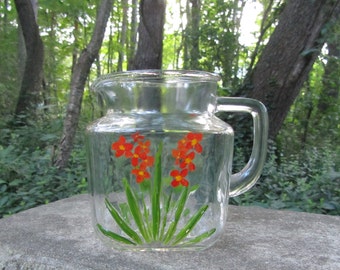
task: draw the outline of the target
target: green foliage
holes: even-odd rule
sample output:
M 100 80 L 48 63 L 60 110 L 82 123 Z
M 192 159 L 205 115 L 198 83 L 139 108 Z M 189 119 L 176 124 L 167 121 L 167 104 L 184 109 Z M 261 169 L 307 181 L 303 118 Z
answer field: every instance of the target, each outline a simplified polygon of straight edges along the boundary
M 181 41 L 180 40 L 180 33 L 176 32 L 165 35 L 164 40 L 163 49 L 165 53 L 164 52 L 163 59 L 163 65 L 164 69 L 176 69 L 180 68 L 179 65 L 178 61 L 179 55 L 178 55 L 180 51 L 178 48 Z
M 224 79 L 223 86 L 228 87 L 235 87 L 239 81 L 237 78 L 239 66 L 238 65 L 238 56 L 239 46 L 238 39 L 239 35 L 238 28 L 238 14 L 240 14 L 240 9 L 238 1 L 231 1 L 211 0 L 209 1 L 204 1 L 204 6 L 202 7 L 200 31 L 200 66 L 203 70 L 214 71 L 218 71 Z
M 340 215 L 340 164 L 336 153 L 340 153 L 340 147 L 334 153 L 332 145 L 328 145 L 320 148 L 311 147 L 305 150 L 304 155 L 299 155 L 283 156 L 276 148 L 272 146 L 269 152 L 267 162 L 261 178 L 251 190 L 240 196 L 231 199 L 231 204 L 244 205 L 255 205 L 268 208 L 281 209 L 336 215 Z
M 57 134 L 49 134 L 45 131 L 38 134 L 39 128 L 35 127 L 26 127 L 16 130 L 2 129 L 0 139 L 0 218 L 4 216 L 9 215 L 43 204 L 51 202 L 77 194 L 85 192 L 87 188 L 87 184 L 85 176 L 86 171 L 84 159 L 84 149 L 75 150 L 71 159 L 71 165 L 68 169 L 61 171 L 52 166 L 53 150 L 54 150 L 52 142 L 56 142 Z
M 257 205 L 270 208 L 285 209 L 335 215 L 340 215 L 340 149 L 339 145 L 340 133 L 339 117 L 340 113 L 339 98 L 333 97 L 327 101 L 327 110 L 320 110 L 319 104 L 327 84 L 338 85 L 340 79 L 331 77 L 325 77 L 324 68 L 324 60 L 321 56 L 315 63 L 307 81 L 302 88 L 292 107 L 276 140 L 275 147 L 272 145 L 268 155 L 268 159 L 262 176 L 256 185 L 248 192 L 231 200 L 232 204 L 247 205 Z M 249 140 L 244 127 L 237 124 L 239 131 L 236 135 L 236 159 L 235 166 L 237 171 L 244 165 L 245 153 L 241 145 L 246 145 Z M 333 64 L 333 71 L 335 71 L 337 66 Z
M 10 11 L 5 9 L 5 5 L 1 3 L 0 6 L 0 19 L 2 15 L 6 15 L 7 21 L 0 21 L 0 87 L 0 118 L 5 117 L 9 114 L 13 113 L 16 103 L 17 96 L 19 91 L 18 90 L 20 86 L 17 79 L 19 75 L 18 63 L 18 38 L 17 27 L 9 22 L 16 19 L 16 14 Z
M 340 114 L 339 97 L 333 96 L 327 102 L 327 109 L 320 110 L 320 103 L 325 95 L 330 94 L 324 91 L 328 89 L 326 82 L 333 83 L 338 85 L 334 89 L 339 89 L 339 81 L 338 77 L 331 79 L 325 77 L 323 62 L 319 59 L 314 65 L 313 69 L 309 75 L 309 79 L 304 85 L 301 90 L 285 120 L 284 124 L 281 129 L 278 139 L 280 146 L 279 152 L 284 152 L 286 156 L 291 156 L 305 155 L 305 150 L 314 147 L 317 149 L 322 149 L 326 148 L 333 153 L 335 159 L 340 157 L 338 147 L 330 147 L 340 143 L 340 133 L 339 116 Z

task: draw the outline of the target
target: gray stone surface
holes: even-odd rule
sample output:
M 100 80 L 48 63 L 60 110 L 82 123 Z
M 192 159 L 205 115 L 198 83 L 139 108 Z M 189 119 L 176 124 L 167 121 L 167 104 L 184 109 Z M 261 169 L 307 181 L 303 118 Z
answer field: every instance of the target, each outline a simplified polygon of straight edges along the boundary
M 81 195 L 32 209 L 0 220 L 0 269 L 4 270 L 21 269 L 43 270 L 48 269 L 145 269 L 149 270 L 156 269 L 209 269 L 213 270 L 218 269 L 307 269 L 340 269 L 340 217 L 283 211 L 268 210 L 254 207 L 229 207 L 228 221 L 224 235 L 216 245 L 206 251 L 194 252 L 121 252 L 108 249 L 99 242 L 95 235 L 91 224 L 89 199 L 87 195 Z

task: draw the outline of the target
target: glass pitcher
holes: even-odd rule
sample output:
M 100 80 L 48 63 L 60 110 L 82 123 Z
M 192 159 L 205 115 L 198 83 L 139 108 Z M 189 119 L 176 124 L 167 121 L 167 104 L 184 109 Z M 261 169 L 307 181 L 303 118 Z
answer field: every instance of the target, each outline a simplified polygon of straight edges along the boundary
M 91 88 L 102 97 L 107 109 L 107 114 L 87 127 L 86 138 L 89 186 L 92 197 L 93 222 L 95 230 L 103 242 L 115 249 L 140 250 L 197 250 L 209 247 L 220 238 L 226 221 L 228 200 L 229 196 L 236 196 L 246 191 L 253 186 L 259 177 L 265 160 L 268 124 L 266 109 L 259 101 L 243 98 L 216 97 L 217 84 L 221 77 L 214 74 L 200 71 L 179 71 L 139 70 L 108 75 L 98 78 Z M 230 112 L 249 112 L 253 119 L 253 147 L 249 161 L 241 171 L 235 174 L 231 174 L 234 140 L 233 129 L 226 123 L 214 115 L 221 111 Z

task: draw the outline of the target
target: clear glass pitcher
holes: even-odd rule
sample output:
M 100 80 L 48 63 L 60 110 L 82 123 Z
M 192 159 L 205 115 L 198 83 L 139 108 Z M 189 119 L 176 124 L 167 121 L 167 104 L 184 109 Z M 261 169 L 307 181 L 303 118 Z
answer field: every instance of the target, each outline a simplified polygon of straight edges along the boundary
M 179 71 L 139 70 L 112 74 L 98 78 L 91 87 L 104 99 L 108 114 L 88 126 L 86 136 L 89 184 L 93 200 L 92 205 L 94 227 L 100 238 L 112 248 L 138 250 L 197 250 L 207 248 L 220 238 L 226 221 L 228 200 L 229 196 L 236 196 L 248 190 L 259 178 L 265 159 L 268 124 L 266 110 L 263 104 L 255 100 L 243 98 L 216 97 L 217 84 L 220 78 L 215 74 L 199 71 Z M 231 174 L 234 137 L 232 128 L 214 115 L 221 111 L 251 113 L 253 120 L 253 147 L 249 162 L 239 173 Z

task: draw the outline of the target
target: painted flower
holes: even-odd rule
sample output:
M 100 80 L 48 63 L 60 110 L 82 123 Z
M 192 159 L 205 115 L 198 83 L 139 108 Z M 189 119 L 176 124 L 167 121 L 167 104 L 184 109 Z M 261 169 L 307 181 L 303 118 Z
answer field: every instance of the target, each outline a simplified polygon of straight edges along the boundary
M 188 169 L 186 169 L 179 171 L 180 170 L 175 170 L 171 171 L 170 175 L 173 177 L 173 182 L 172 180 L 171 185 L 174 187 L 178 187 L 176 186 L 181 185 L 187 187 L 189 184 L 188 180 L 184 177 L 186 177 L 188 173 Z
M 150 178 L 150 173 L 148 171 L 138 168 L 134 168 L 136 169 L 132 169 L 131 173 L 135 175 L 136 177 L 136 179 L 137 183 L 141 183 L 146 179 Z
M 146 169 L 148 167 L 152 167 L 154 163 L 154 157 L 152 156 L 146 156 L 146 158 L 141 161 L 140 166 L 141 169 Z
M 139 132 L 135 133 L 130 136 L 133 138 L 134 142 L 138 142 L 139 140 L 143 140 L 144 138 L 144 137 L 142 134 L 141 136 Z
M 118 141 L 112 143 L 111 148 L 114 152 L 115 150 L 115 156 L 118 157 L 125 155 L 126 158 L 132 157 L 132 153 L 131 151 L 133 147 L 133 144 L 126 142 L 126 140 L 124 136 L 120 136 Z
M 140 155 L 138 153 L 134 152 L 132 155 L 131 160 L 131 165 L 135 167 L 139 165 L 138 164 L 140 160 L 141 159 L 142 159 Z M 143 158 L 146 158 L 146 154 L 145 157 Z
M 201 133 L 188 133 L 187 136 L 187 140 L 186 147 L 190 149 L 195 149 L 195 150 L 197 153 L 201 153 L 203 149 L 201 144 L 200 143 L 203 137 L 203 134 Z
M 173 177 L 171 184 L 174 187 L 181 185 L 186 187 L 190 184 L 186 177 L 189 171 L 193 171 L 197 168 L 194 163 L 195 156 L 195 152 L 200 154 L 203 150 L 202 146 L 200 143 L 204 135 L 200 133 L 193 133 L 191 132 L 182 138 L 177 142 L 177 148 L 172 150 L 171 154 L 175 161 L 175 165 L 180 168 L 171 171 L 169 175 Z
M 151 176 L 148 168 L 154 166 L 155 158 L 150 155 L 149 156 L 151 143 L 149 140 L 145 140 L 145 137 L 137 132 L 137 133 L 131 135 L 133 142 L 129 143 L 124 136 L 120 136 L 118 140 L 112 143 L 111 149 L 115 152 L 115 156 L 118 157 L 124 156 L 130 159 L 132 167 L 131 174 L 135 175 L 137 183 L 142 183 L 145 179 L 149 179 Z M 170 176 L 173 177 L 171 184 L 174 188 L 180 185 L 187 187 L 190 183 L 186 178 L 189 171 L 193 171 L 197 168 L 194 163 L 195 153 L 201 153 L 203 149 L 200 143 L 203 137 L 203 134 L 190 132 L 178 141 L 176 149 L 173 149 L 171 153 L 175 160 L 175 166 L 178 167 L 170 172 Z
M 175 159 L 175 163 L 176 165 L 180 164 L 180 161 L 186 157 L 187 149 L 183 149 L 185 148 L 181 149 L 173 149 L 172 151 L 172 155 Z
M 181 163 L 180 164 L 180 168 L 188 168 L 189 171 L 194 171 L 195 169 L 195 163 L 194 165 L 193 161 L 195 157 L 195 153 L 193 152 L 191 152 L 188 154 L 183 158 Z
M 184 138 L 180 139 L 177 144 L 177 149 L 182 150 L 188 151 L 187 150 L 187 143 L 189 142 L 185 136 Z
M 150 143 L 151 145 L 150 141 L 139 141 L 137 147 L 136 145 L 135 152 L 139 154 L 140 156 L 144 155 L 146 156 L 150 151 Z

